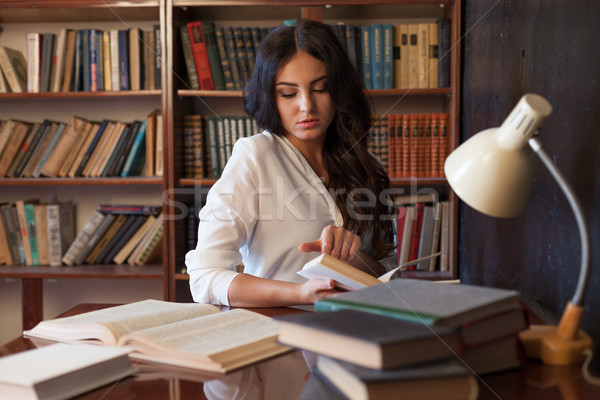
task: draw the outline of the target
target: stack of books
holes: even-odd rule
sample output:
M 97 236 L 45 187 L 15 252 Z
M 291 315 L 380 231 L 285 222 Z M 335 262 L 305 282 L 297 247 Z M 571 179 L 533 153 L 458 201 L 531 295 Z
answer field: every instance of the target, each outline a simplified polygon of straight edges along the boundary
M 467 285 L 407 279 L 398 279 L 317 301 L 314 309 L 318 312 L 277 317 L 280 327 L 279 341 L 284 344 L 318 354 L 314 375 L 342 398 L 357 399 L 382 399 L 401 394 L 412 399 L 441 399 L 476 398 L 478 391 L 476 376 L 518 367 L 523 362 L 516 334 L 528 326 L 516 291 Z M 318 383 L 313 383 L 305 390 L 314 390 Z

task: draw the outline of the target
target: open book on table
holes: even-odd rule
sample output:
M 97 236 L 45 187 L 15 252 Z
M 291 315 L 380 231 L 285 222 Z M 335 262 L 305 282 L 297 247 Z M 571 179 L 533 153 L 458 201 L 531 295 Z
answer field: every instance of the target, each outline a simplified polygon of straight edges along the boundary
M 82 342 L 110 346 L 122 346 L 131 348 L 130 358 L 222 373 L 289 351 L 288 347 L 277 344 L 278 326 L 271 318 L 248 310 L 238 309 L 221 312 L 219 308 L 210 304 L 178 303 L 155 300 L 146 300 L 138 302 L 41 322 L 32 329 L 24 332 L 24 336 L 73 343 Z
M 360 289 L 389 281 L 395 273 L 404 269 L 410 266 L 440 255 L 442 253 L 438 252 L 433 254 L 410 261 L 391 270 L 377 278 L 365 272 L 358 269 L 347 263 L 327 254 L 322 254 L 305 264 L 298 274 L 308 279 L 333 279 L 337 287 L 344 290 L 355 290 Z

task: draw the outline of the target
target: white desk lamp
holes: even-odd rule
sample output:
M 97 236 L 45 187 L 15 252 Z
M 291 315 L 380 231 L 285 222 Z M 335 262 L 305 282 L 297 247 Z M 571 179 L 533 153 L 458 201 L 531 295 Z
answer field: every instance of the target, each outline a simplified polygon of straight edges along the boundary
M 589 239 L 585 221 L 578 201 L 564 178 L 538 140 L 534 136 L 553 109 L 546 99 L 536 94 L 525 94 L 500 127 L 488 129 L 473 136 L 451 153 L 445 162 L 445 174 L 453 190 L 468 205 L 485 214 L 496 217 L 515 217 L 525 209 L 533 183 L 534 152 L 539 156 L 565 194 L 574 212 L 580 234 L 581 248 L 581 264 L 578 284 L 572 300 L 568 303 L 558 326 L 534 325 L 519 334 L 527 357 L 540 359 L 547 364 L 560 365 L 568 365 L 582 360 L 584 351 L 592 348 L 592 340 L 587 334 L 579 329 L 584 308 L 583 303 L 589 272 Z

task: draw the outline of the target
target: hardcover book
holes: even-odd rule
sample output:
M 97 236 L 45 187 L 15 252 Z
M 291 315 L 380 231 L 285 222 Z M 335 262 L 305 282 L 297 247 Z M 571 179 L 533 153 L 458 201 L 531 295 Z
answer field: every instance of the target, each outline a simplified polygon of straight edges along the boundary
M 211 304 L 180 303 L 152 300 L 145 300 L 133 303 L 90 312 L 73 316 L 42 321 L 32 329 L 24 332 L 24 336 L 73 343 L 92 343 L 97 345 L 127 347 L 131 349 L 130 358 L 220 373 L 227 372 L 270 357 L 288 352 L 289 348 L 276 343 L 278 331 L 277 323 L 269 317 L 244 309 L 238 309 L 221 312 L 219 308 Z
M 326 357 L 319 356 L 317 363 L 318 371 L 324 376 L 326 381 L 333 385 L 349 399 L 354 400 L 370 400 L 398 398 L 400 392 L 403 398 L 414 400 L 421 399 L 425 400 L 434 399 L 438 400 L 451 399 L 476 399 L 479 393 L 477 380 L 459 360 L 445 360 L 422 364 L 410 367 L 381 370 L 370 369 Z
M 88 345 L 72 345 L 59 343 L 46 346 L 14 354 L 0 358 L 0 390 L 4 399 L 32 399 L 45 400 L 70 398 L 117 380 L 122 379 L 134 372 L 128 357 L 129 349 L 117 348 L 104 348 Z
M 459 335 L 456 329 L 445 327 L 433 327 L 374 314 L 351 310 L 344 310 L 332 313 L 306 313 L 278 316 L 274 317 L 279 324 L 279 343 L 328 356 L 370 368 L 378 369 L 396 367 L 445 358 L 462 353 L 462 346 Z
M 430 281 L 403 278 L 394 280 L 357 291 L 344 293 L 334 297 L 318 300 L 315 304 L 315 311 L 335 311 L 345 309 L 353 309 L 411 321 L 418 322 L 432 326 L 447 326 L 456 327 L 477 321 L 508 310 L 520 309 L 519 296 L 518 291 L 462 284 L 449 284 Z

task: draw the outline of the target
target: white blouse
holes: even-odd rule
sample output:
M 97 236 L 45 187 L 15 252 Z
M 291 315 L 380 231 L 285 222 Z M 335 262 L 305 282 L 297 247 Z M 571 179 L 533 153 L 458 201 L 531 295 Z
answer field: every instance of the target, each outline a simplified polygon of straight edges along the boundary
M 196 302 L 229 305 L 228 290 L 232 280 L 236 277 L 235 267 L 243 261 L 245 273 L 259 277 L 298 283 L 306 281 L 296 273 L 304 264 L 318 255 L 317 253 L 303 253 L 297 248 L 301 244 L 319 239 L 322 231 L 327 225 L 343 226 L 343 220 L 332 196 L 303 156 L 288 139 L 266 132 L 238 140 L 220 178 L 209 191 L 206 204 L 200 212 L 200 218 L 197 247 L 187 253 L 185 261 L 190 278 L 191 293 Z M 371 234 L 362 238 L 361 250 L 371 255 Z

